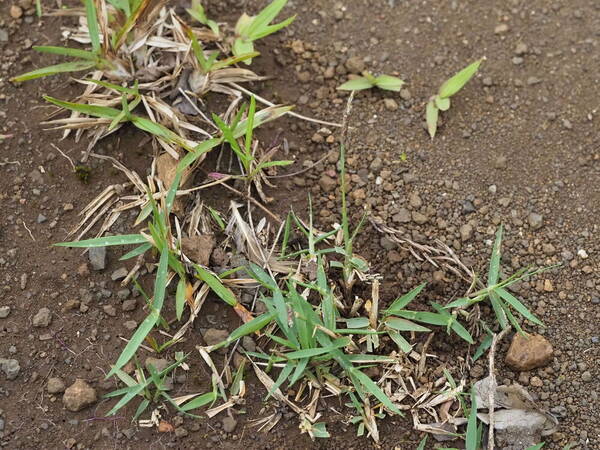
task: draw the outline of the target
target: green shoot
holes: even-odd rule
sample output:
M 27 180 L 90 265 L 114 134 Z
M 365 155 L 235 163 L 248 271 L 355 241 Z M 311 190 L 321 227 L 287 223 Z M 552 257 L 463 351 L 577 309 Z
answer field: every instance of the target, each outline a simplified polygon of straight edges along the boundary
M 556 266 L 553 266 L 536 270 L 523 269 L 500 282 L 500 265 L 501 255 L 500 251 L 502 239 L 503 228 L 500 226 L 497 231 L 488 270 L 488 283 L 487 287 L 472 294 L 468 297 L 460 298 L 443 307 L 447 309 L 454 308 L 464 308 L 485 300 L 489 299 L 491 305 L 501 329 L 503 329 L 512 324 L 518 332 L 523 332 L 520 325 L 514 316 L 513 310 L 524 318 L 537 325 L 544 326 L 544 324 L 519 300 L 514 295 L 507 290 L 512 284 L 549 269 Z M 485 340 L 483 345 L 489 346 Z M 481 356 L 478 349 L 477 356 Z M 481 351 L 485 351 L 485 346 Z
M 426 121 L 431 139 L 433 139 L 437 130 L 439 111 L 446 111 L 450 108 L 451 102 L 450 98 L 460 91 L 464 86 L 476 73 L 480 65 L 485 58 L 482 58 L 469 65 L 441 85 L 437 95 L 431 97 L 426 107 Z
M 355 78 L 348 81 L 339 86 L 337 89 L 340 90 L 356 91 L 368 89 L 375 87 L 383 90 L 396 91 L 400 91 L 405 82 L 399 78 L 387 75 L 374 76 L 365 70 L 362 77 Z
M 217 22 L 208 18 L 202 5 L 198 0 L 192 0 L 191 8 L 187 9 L 186 10 L 191 17 L 196 20 L 200 23 L 209 27 L 218 38 L 219 36 L 219 26 Z
M 465 441 L 466 450 L 478 450 L 480 445 L 479 435 L 477 421 L 477 408 L 475 390 L 476 389 L 472 388 L 470 398 L 471 396 L 471 408 L 468 419 Z
M 253 42 L 276 32 L 292 23 L 296 16 L 290 17 L 279 23 L 271 25 L 270 24 L 277 16 L 283 7 L 287 4 L 287 0 L 273 0 L 270 4 L 263 9 L 260 13 L 255 16 L 249 16 L 244 13 L 238 20 L 235 28 L 236 36 L 232 49 L 233 55 L 238 56 L 255 52 Z M 251 63 L 251 58 L 245 61 L 247 65 Z

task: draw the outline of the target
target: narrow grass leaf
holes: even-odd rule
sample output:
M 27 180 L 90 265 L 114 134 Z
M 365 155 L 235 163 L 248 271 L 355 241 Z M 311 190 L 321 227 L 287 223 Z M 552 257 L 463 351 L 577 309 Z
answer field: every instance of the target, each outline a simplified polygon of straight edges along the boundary
M 459 336 L 464 340 L 470 344 L 474 344 L 474 341 L 472 337 L 468 331 L 456 320 L 454 320 L 451 325 L 451 329 Z
M 45 100 L 57 106 L 91 116 L 96 117 L 113 119 L 119 115 L 121 111 L 115 108 L 107 107 L 103 106 L 83 104 L 64 101 L 48 96 L 42 96 Z
M 107 246 L 139 244 L 147 244 L 148 242 L 144 236 L 139 234 L 133 234 L 129 235 L 108 236 L 84 240 L 59 243 L 54 244 L 54 246 L 72 247 L 79 248 L 103 247 Z
M 428 132 L 432 140 L 434 138 L 437 130 L 437 126 L 439 113 L 439 110 L 435 104 L 431 99 L 426 106 L 426 121 L 428 129 Z
M 401 411 L 396 407 L 385 393 L 378 387 L 376 383 L 371 380 L 371 378 L 359 370 L 354 368 L 353 373 L 366 390 L 374 396 L 388 409 L 392 412 L 399 415 L 403 415 Z
M 256 332 L 260 330 L 266 326 L 274 319 L 275 315 L 272 313 L 265 313 L 243 324 L 232 332 L 226 340 L 221 343 L 217 344 L 214 348 L 220 348 L 228 345 L 245 336 Z
M 437 108 L 442 111 L 447 111 L 450 107 L 451 102 L 450 98 L 442 98 L 438 96 L 436 96 L 434 101 Z
M 186 281 L 184 278 L 180 278 L 177 286 L 176 295 L 176 314 L 177 320 L 181 320 L 183 313 L 186 300 L 185 296 L 186 292 Z
M 212 391 L 201 395 L 189 401 L 180 407 L 181 411 L 185 412 L 202 407 L 217 400 L 217 391 Z
M 36 51 L 43 53 L 53 54 L 72 57 L 92 61 L 96 61 L 99 57 L 94 53 L 89 51 L 78 49 L 66 47 L 48 46 L 33 46 L 32 48 Z
M 198 158 L 212 149 L 221 143 L 223 139 L 217 138 L 213 138 L 208 140 L 201 143 L 190 151 L 185 157 L 181 159 L 177 167 L 177 172 L 182 172 L 188 167 L 194 163 Z
M 84 0 L 88 28 L 93 52 L 98 54 L 101 48 L 100 45 L 100 33 L 98 25 L 97 14 L 96 8 L 93 0 Z
M 467 82 L 474 76 L 483 60 L 481 59 L 472 63 L 463 69 L 455 75 L 442 84 L 439 90 L 439 96 L 442 98 L 447 98 L 452 96 L 462 89 Z
M 412 351 L 412 347 L 408 341 L 398 332 L 394 330 L 389 330 L 388 332 L 388 336 L 394 341 L 401 351 L 407 354 L 411 352 Z
M 386 326 L 395 330 L 400 331 L 404 331 L 427 332 L 432 330 L 423 326 L 417 324 L 408 320 L 396 317 L 387 317 L 384 322 Z
M 339 90 L 358 91 L 372 88 L 373 84 L 367 79 L 363 77 L 361 77 L 354 79 L 350 80 L 344 83 L 337 88 Z
M 223 285 L 221 281 L 215 276 L 207 270 L 198 265 L 194 264 L 197 273 L 196 276 L 207 284 L 215 294 L 229 305 L 233 307 L 238 303 L 237 299 L 231 290 Z
M 398 298 L 392 303 L 388 309 L 384 311 L 386 315 L 394 314 L 396 312 L 402 310 L 406 306 L 423 290 L 427 283 L 423 283 L 404 295 Z
M 379 88 L 385 90 L 393 91 L 397 92 L 400 91 L 405 82 L 399 78 L 393 76 L 385 75 L 381 75 L 375 78 L 375 85 Z
M 498 288 L 496 291 L 498 295 L 514 308 L 518 312 L 524 317 L 532 322 L 537 324 L 541 326 L 545 325 L 534 315 L 515 297 L 508 291 L 503 288 Z
M 473 356 L 473 361 L 475 361 L 481 357 L 491 346 L 493 339 L 493 338 L 489 333 L 483 340 L 477 349 Z
M 260 11 L 245 28 L 246 37 L 251 38 L 261 32 L 264 28 L 268 26 L 270 22 L 274 20 L 281 10 L 287 3 L 288 0 L 274 0 L 267 6 Z
M 167 243 L 165 242 L 162 248 L 154 286 L 154 299 L 150 313 L 138 328 L 127 344 L 113 367 L 107 376 L 107 379 L 114 374 L 116 370 L 122 368 L 134 355 L 146 337 L 152 330 L 160 318 L 160 313 L 163 303 L 165 297 L 169 254 Z
M 448 321 L 446 318 L 439 314 L 434 313 L 425 311 L 426 312 L 406 311 L 400 311 L 395 314 L 404 318 L 434 325 L 445 326 L 447 325 Z
M 62 63 L 45 67 L 11 78 L 11 81 L 16 82 L 21 82 L 34 79 L 66 72 L 75 72 L 90 69 L 95 66 L 95 62 L 85 60 L 83 61 L 75 61 Z
M 152 248 L 152 244 L 148 242 L 146 243 L 141 245 L 137 247 L 131 251 L 125 254 L 119 258 L 119 261 L 127 260 L 133 258 L 142 254 Z
M 500 272 L 501 247 L 503 230 L 503 226 L 500 225 L 496 233 L 495 241 L 493 246 L 492 253 L 490 260 L 488 272 L 488 288 L 498 283 Z
M 478 450 L 479 444 L 477 437 L 477 407 L 475 390 L 474 386 L 471 390 L 471 409 L 468 420 L 465 440 L 466 450 Z
M 503 307 L 502 302 L 497 293 L 492 290 L 489 295 L 490 301 L 492 305 L 493 310 L 500 325 L 500 328 L 503 329 L 508 326 L 507 315 Z
M 420 442 L 416 450 L 425 450 L 425 448 L 427 441 L 428 436 L 426 435 Z
M 531 446 L 526 449 L 527 450 L 539 450 L 543 448 L 545 444 L 546 443 L 540 443 Z M 566 446 L 565 448 L 567 448 Z

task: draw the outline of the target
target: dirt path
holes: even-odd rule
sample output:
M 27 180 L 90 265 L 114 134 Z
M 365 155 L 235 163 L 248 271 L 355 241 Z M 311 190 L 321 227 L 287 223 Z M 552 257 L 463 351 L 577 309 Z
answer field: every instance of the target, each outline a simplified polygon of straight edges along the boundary
M 256 71 L 275 77 L 255 89 L 273 100 L 297 105 L 298 112 L 328 120 L 340 120 L 347 95 L 334 90 L 352 72 L 367 69 L 397 75 L 408 82 L 402 94 L 363 92 L 355 98 L 348 166 L 351 177 L 353 215 L 358 219 L 364 206 L 376 217 L 422 243 L 438 239 L 453 247 L 464 261 L 483 273 L 497 224 L 505 223 L 504 266 L 512 271 L 525 266 L 564 263 L 563 267 L 519 286 L 520 296 L 547 326 L 545 334 L 555 348 L 555 358 L 547 368 L 518 374 L 502 366 L 500 379 L 522 383 L 560 419 L 560 429 L 545 448 L 561 448 L 570 441 L 589 449 L 600 448 L 599 417 L 600 284 L 599 267 L 600 145 L 597 91 L 600 62 L 600 5 L 592 0 L 510 2 L 369 0 L 340 2 L 292 1 L 287 9 L 299 15 L 288 31 L 265 40 Z M 78 222 L 78 212 L 108 184 L 124 181 L 109 165 L 93 162 L 89 183 L 81 183 L 52 142 L 76 161 L 87 143 L 59 140 L 59 134 L 42 132 L 39 123 L 49 111 L 40 99 L 43 93 L 66 99 L 79 90 L 64 78 L 13 86 L 7 77 L 49 62 L 29 49 L 33 45 L 56 43 L 60 26 L 70 19 L 47 18 L 40 27 L 26 0 L 20 0 L 26 14 L 14 20 L 9 13 L 12 1 L 0 4 L 0 133 L 15 136 L 0 143 L 0 358 L 17 360 L 20 370 L 13 380 L 0 373 L 0 443 L 7 448 L 29 449 L 38 448 L 263 448 L 366 448 L 372 444 L 367 438 L 355 439 L 353 426 L 333 420 L 330 440 L 313 443 L 298 431 L 295 415 L 282 409 L 283 421 L 269 434 L 258 433 L 247 421 L 266 415 L 263 388 L 251 381 L 245 415 L 237 416 L 237 427 L 229 432 L 221 420 L 197 423 L 176 416 L 167 418 L 178 428 L 174 434 L 134 428 L 129 421 L 133 410 L 124 410 L 113 421 L 102 417 L 111 406 L 106 400 L 76 414 L 65 410 L 60 396 L 47 393 L 47 379 L 60 376 L 69 385 L 81 377 L 103 395 L 117 386 L 103 376 L 124 345 L 119 336 L 128 336 L 127 322 L 143 319 L 142 299 L 110 277 L 120 267 L 119 250 L 110 250 L 105 268 L 96 271 L 79 251 L 51 249 Z M 269 125 L 266 137 L 282 129 L 298 162 L 291 171 L 311 165 L 331 151 L 331 156 L 303 175 L 278 180 L 276 211 L 285 211 L 290 204 L 303 209 L 307 192 L 312 193 L 321 225 L 340 221 L 335 186 L 338 132 L 288 119 Z M 466 286 L 413 259 L 368 226 L 361 237 L 360 253 L 377 263 L 375 269 L 384 276 L 386 301 L 422 281 L 432 281 L 430 295 L 450 297 L 463 293 Z M 469 62 L 487 56 L 479 75 L 456 98 L 433 142 L 423 128 L 424 104 L 440 83 Z M 144 173 L 150 157 L 139 144 L 139 135 L 130 130 L 99 144 L 96 151 L 119 158 L 126 166 Z M 409 421 L 385 420 L 381 431 L 383 448 L 415 448 L 419 437 L 411 431 Z M 198 328 L 234 328 L 234 318 L 217 303 L 208 302 Z M 205 374 L 178 373 L 174 390 L 184 393 L 206 390 Z M 232 22 L 241 10 L 226 2 L 208 12 Z M 481 363 L 470 370 L 474 380 L 486 374 Z M 123 232 L 128 221 L 124 216 L 112 230 Z M 51 322 L 38 315 L 40 308 L 50 309 Z M 446 342 L 435 351 L 452 353 Z M 215 201 L 215 206 L 225 212 L 228 203 Z M 190 365 L 200 367 L 200 357 L 192 357 Z M 192 352 L 195 342 L 188 342 L 185 349 Z M 498 354 L 505 355 L 507 339 Z

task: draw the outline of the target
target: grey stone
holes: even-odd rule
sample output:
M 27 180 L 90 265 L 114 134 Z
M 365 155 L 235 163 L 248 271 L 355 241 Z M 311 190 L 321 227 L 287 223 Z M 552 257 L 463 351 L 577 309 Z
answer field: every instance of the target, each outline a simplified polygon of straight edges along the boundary
M 531 227 L 535 230 L 540 229 L 543 225 L 543 216 L 539 214 L 533 212 L 529 214 L 528 218 L 528 222 Z
M 42 328 L 49 326 L 52 320 L 52 313 L 48 308 L 44 307 L 39 310 L 37 314 L 33 318 L 33 326 Z
M 88 253 L 88 257 L 93 270 L 101 270 L 105 269 L 106 265 L 106 254 L 107 252 L 106 247 L 94 247 L 89 249 Z
M 8 34 L 8 32 L 2 28 L 0 28 L 0 42 L 7 42 L 9 37 Z
M 108 316 L 113 317 L 117 316 L 116 315 L 116 310 L 114 306 L 112 305 L 105 305 L 103 306 L 103 310 Z
M 124 327 L 129 330 L 131 331 L 135 329 L 137 327 L 137 323 L 133 320 L 129 320 L 129 321 L 124 322 Z
M 8 359 L 0 358 L 0 366 L 1 370 L 5 373 L 7 380 L 14 380 L 18 375 L 20 371 L 20 367 L 19 362 L 15 359 Z
M 137 305 L 137 301 L 134 299 L 130 299 L 125 301 L 124 301 L 122 305 L 122 310 L 125 311 L 134 311 Z
M 37 221 L 38 225 L 39 224 L 43 223 L 47 221 L 47 218 L 42 214 L 38 214 Z
M 11 310 L 10 306 L 4 306 L 0 307 L 0 319 L 2 319 L 7 318 L 11 311 Z
M 111 275 L 111 279 L 114 281 L 120 280 L 126 278 L 128 274 L 128 272 L 127 268 L 123 267 L 121 267 L 113 272 Z

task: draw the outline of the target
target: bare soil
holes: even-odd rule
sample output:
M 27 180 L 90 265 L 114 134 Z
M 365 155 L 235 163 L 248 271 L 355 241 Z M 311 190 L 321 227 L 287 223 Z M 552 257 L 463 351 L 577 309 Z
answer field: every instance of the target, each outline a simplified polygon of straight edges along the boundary
M 334 89 L 362 66 L 376 73 L 396 74 L 408 83 L 401 95 L 375 91 L 358 93 L 354 103 L 348 165 L 351 178 L 352 215 L 358 220 L 363 210 L 417 241 L 429 243 L 439 239 L 453 247 L 463 260 L 484 275 L 496 226 L 505 223 L 504 267 L 507 272 L 529 265 L 564 264 L 561 268 L 519 285 L 520 298 L 548 325 L 543 333 L 556 349 L 552 365 L 527 373 L 515 373 L 501 364 L 509 339 L 499 347 L 500 379 L 525 384 L 543 406 L 560 417 L 560 430 L 550 438 L 546 448 L 560 448 L 571 441 L 586 449 L 600 448 L 598 397 L 600 390 L 600 282 L 599 269 L 600 146 L 598 108 L 600 53 L 600 4 L 593 0 L 431 1 L 371 0 L 341 1 L 290 1 L 284 12 L 299 14 L 289 29 L 260 43 L 255 71 L 273 78 L 251 88 L 273 101 L 297 105 L 298 113 L 340 122 L 347 95 Z M 371 440 L 357 437 L 345 414 L 327 413 L 332 439 L 314 442 L 299 432 L 294 413 L 265 402 L 263 385 L 250 378 L 248 393 L 234 432 L 225 433 L 220 418 L 192 422 L 164 409 L 163 418 L 187 432 L 167 433 L 135 428 L 130 421 L 134 406 L 111 419 L 104 417 L 113 402 L 103 400 L 77 414 L 65 410 L 60 397 L 46 393 L 47 378 L 59 376 L 68 384 L 82 377 L 102 394 L 115 389 L 116 383 L 103 378 L 130 333 L 123 323 L 145 317 L 140 298 L 134 312 L 122 311 L 122 300 L 135 298 L 109 277 L 120 266 L 121 249 L 110 248 L 106 270 L 91 271 L 87 256 L 76 250 L 53 248 L 79 220 L 78 212 L 108 185 L 125 181 L 110 165 L 89 160 L 93 171 L 85 184 L 50 142 L 77 161 L 88 143 L 41 130 L 40 123 L 50 111 L 41 99 L 42 93 L 71 100 L 80 88 L 64 76 L 15 86 L 7 78 L 55 60 L 31 51 L 31 45 L 55 45 L 67 18 L 34 18 L 29 0 L 18 1 L 26 13 L 19 20 L 10 17 L 11 0 L 0 2 L 0 134 L 14 135 L 0 144 L 0 307 L 10 306 L 10 313 L 0 321 L 0 358 L 17 358 L 21 368 L 16 380 L 8 380 L 0 373 L 0 446 L 12 449 L 59 448 L 327 448 L 370 448 Z M 318 220 L 322 227 L 339 220 L 339 192 L 329 187 L 327 177 L 335 179 L 339 130 L 284 118 L 261 131 L 266 140 L 282 132 L 297 163 L 288 170 L 291 174 L 330 156 L 302 174 L 276 180 L 274 211 L 282 215 L 290 208 L 305 212 L 307 194 L 312 195 Z M 448 299 L 465 292 L 466 286 L 450 275 L 416 260 L 367 226 L 361 236 L 359 252 L 383 275 L 386 301 L 423 281 L 430 281 L 427 297 Z M 176 394 L 206 391 L 208 375 L 194 349 L 201 329 L 213 327 L 231 330 L 239 324 L 234 314 L 217 301 L 209 301 L 183 350 L 190 351 L 190 371 L 173 386 Z M 442 82 L 462 67 L 481 56 L 488 57 L 477 77 L 455 98 L 432 142 L 423 127 L 424 105 Z M 97 152 L 115 157 L 143 176 L 152 157 L 138 132 L 128 129 L 98 144 Z M 421 436 L 412 431 L 410 420 L 386 418 L 381 424 L 382 448 L 414 449 Z M 245 5 L 250 12 L 265 2 L 208 2 L 209 15 L 232 24 Z M 433 350 L 444 364 L 457 366 L 456 340 L 443 341 Z M 283 418 L 271 433 L 258 433 L 250 422 L 279 410 Z M 31 318 L 44 306 L 53 312 L 50 326 L 34 329 Z M 220 190 L 205 194 L 213 206 L 225 213 L 230 200 Z M 88 312 L 64 309 L 67 302 L 91 297 Z M 483 361 L 463 375 L 473 380 L 486 376 Z M 122 217 L 112 231 L 127 231 L 131 217 Z M 113 306 L 117 314 L 108 316 L 106 306 Z M 395 100 L 396 108 L 384 102 L 387 97 Z

